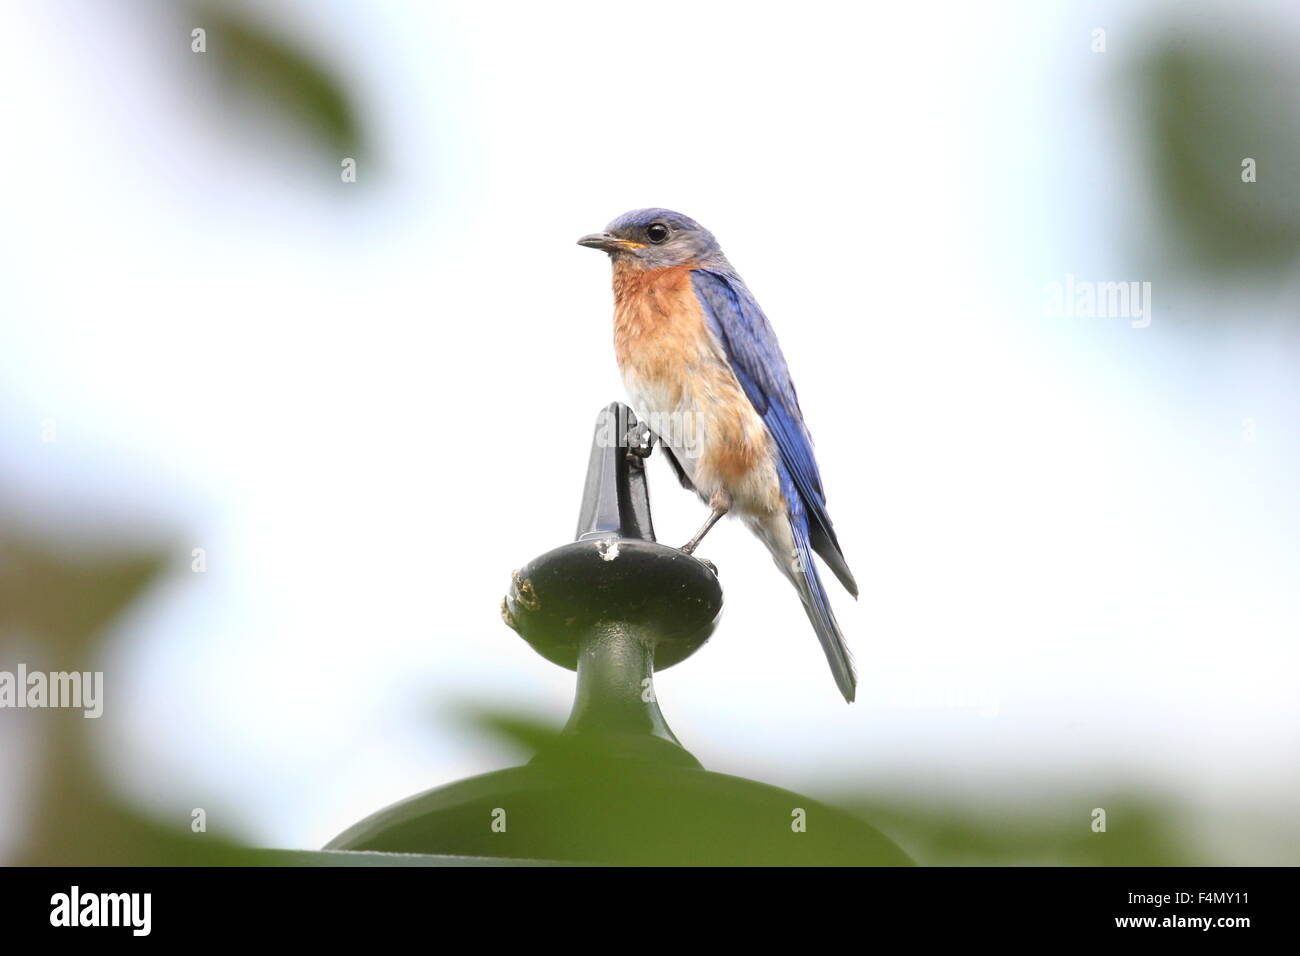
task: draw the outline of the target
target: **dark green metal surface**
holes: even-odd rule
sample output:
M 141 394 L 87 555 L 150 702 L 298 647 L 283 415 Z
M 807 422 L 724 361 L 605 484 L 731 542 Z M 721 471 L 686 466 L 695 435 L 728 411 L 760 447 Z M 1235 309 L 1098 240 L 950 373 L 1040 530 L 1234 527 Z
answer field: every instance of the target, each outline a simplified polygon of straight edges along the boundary
M 411 798 L 369 817 L 331 842 L 327 848 L 523 858 L 561 862 L 660 865 L 910 865 L 910 860 L 892 842 L 861 820 L 798 794 L 745 779 L 639 756 L 600 754 L 596 748 L 464 780 Z M 493 820 L 504 820 L 505 831 L 493 830 Z M 801 816 L 805 831 L 793 828 Z

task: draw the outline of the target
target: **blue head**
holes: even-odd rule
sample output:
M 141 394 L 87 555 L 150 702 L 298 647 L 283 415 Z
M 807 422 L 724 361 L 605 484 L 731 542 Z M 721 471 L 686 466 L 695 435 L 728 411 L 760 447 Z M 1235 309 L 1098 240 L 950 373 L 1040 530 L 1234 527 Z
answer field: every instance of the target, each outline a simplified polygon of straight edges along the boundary
M 630 211 L 609 223 L 604 232 L 586 236 L 578 240 L 578 244 L 608 252 L 615 263 L 642 269 L 655 269 L 678 265 L 695 264 L 727 267 L 726 260 L 714 236 L 695 221 L 679 213 L 659 207 Z

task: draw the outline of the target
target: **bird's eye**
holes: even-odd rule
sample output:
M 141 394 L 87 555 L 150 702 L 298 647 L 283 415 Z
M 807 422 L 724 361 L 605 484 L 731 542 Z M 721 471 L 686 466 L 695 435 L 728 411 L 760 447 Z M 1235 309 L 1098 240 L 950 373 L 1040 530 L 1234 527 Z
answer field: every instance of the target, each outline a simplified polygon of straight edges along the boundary
M 646 229 L 646 237 L 653 243 L 662 243 L 668 238 L 670 230 L 665 224 L 656 222 L 649 225 Z

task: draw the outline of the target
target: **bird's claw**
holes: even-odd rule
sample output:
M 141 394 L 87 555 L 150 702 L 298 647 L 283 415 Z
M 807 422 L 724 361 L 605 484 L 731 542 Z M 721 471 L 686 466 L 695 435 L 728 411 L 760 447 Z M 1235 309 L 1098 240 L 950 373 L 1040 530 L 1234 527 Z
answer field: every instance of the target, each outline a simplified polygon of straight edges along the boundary
M 627 449 L 626 457 L 628 461 L 647 459 L 652 454 L 655 438 L 654 433 L 642 423 L 638 422 L 629 427 L 625 437 L 625 442 Z
M 678 549 L 684 554 L 694 557 L 694 551 L 698 545 L 698 541 L 692 541 Z M 696 557 L 695 560 L 706 566 L 715 577 L 719 575 L 716 565 L 710 560 Z

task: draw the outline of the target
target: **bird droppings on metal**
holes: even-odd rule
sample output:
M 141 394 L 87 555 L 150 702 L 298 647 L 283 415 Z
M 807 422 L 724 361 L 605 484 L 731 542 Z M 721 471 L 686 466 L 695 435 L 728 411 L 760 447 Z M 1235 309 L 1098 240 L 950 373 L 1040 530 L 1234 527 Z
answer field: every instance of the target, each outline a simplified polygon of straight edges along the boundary
M 526 578 L 521 578 L 520 573 L 517 569 L 512 574 L 512 579 L 515 602 L 530 611 L 537 611 L 540 607 L 540 602 L 531 581 Z
M 518 628 L 514 619 L 509 610 L 507 600 L 503 598 L 500 609 L 502 618 L 505 624 L 513 630 L 518 631 Z
M 620 546 L 617 539 L 610 539 L 603 539 L 596 542 L 596 548 L 603 561 L 614 561 L 619 555 Z

